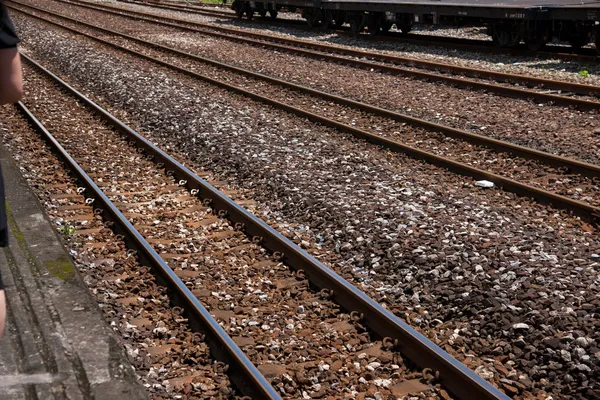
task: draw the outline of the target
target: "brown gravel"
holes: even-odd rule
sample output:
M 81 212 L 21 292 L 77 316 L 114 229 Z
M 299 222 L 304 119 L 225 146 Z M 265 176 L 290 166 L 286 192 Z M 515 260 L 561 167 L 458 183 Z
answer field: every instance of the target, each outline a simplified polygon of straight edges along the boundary
M 525 397 L 529 391 L 542 397 L 546 391 L 556 397 L 569 392 L 574 398 L 592 398 L 598 387 L 598 292 L 598 237 L 596 231 L 563 214 L 497 190 L 488 191 L 474 188 L 468 180 L 419 162 L 386 152 L 274 110 L 123 55 L 118 55 L 63 32 L 39 29 L 40 25 L 21 21 L 27 49 L 67 76 L 74 83 L 169 149 L 175 149 L 196 167 L 208 170 L 244 190 L 259 202 L 257 213 L 289 236 L 452 353 L 509 392 L 515 390 Z
M 251 359 L 286 398 L 338 398 L 341 392 L 345 398 L 366 397 L 395 398 L 398 390 L 396 385 L 407 380 L 420 380 L 421 372 L 409 369 L 400 356 L 384 349 L 381 341 L 371 339 L 368 333 L 356 327 L 349 316 L 326 297 L 309 289 L 307 281 L 291 272 L 286 266 L 272 259 L 263 249 L 235 230 L 228 223 L 213 216 L 212 212 L 151 162 L 135 155 L 135 149 L 93 119 L 90 114 L 73 106 L 74 102 L 63 95 L 50 83 L 27 68 L 26 73 L 29 92 L 24 101 L 81 165 L 101 182 L 104 190 L 184 281 L 242 347 Z M 78 121 L 73 125 L 64 121 Z
M 152 50 L 148 47 L 115 35 L 104 34 L 95 29 L 80 27 L 76 24 L 66 23 L 67 25 L 133 50 L 174 64 L 179 66 L 237 86 L 261 95 L 266 94 L 271 98 L 355 127 L 446 157 L 547 190 L 588 203 L 594 206 L 600 206 L 600 190 L 594 180 L 580 176 L 536 162 L 493 151 L 481 146 L 475 146 L 463 141 L 446 137 L 442 134 L 429 132 L 422 129 L 416 129 L 406 124 L 329 102 L 264 82 L 264 81 L 225 71 L 219 68 L 161 51 Z M 61 22 L 58 18 L 51 19 Z
M 421 26 L 415 25 L 412 32 L 417 35 L 421 34 L 451 37 L 458 38 L 466 38 L 473 39 L 478 36 L 478 39 L 484 38 L 491 42 L 491 38 L 485 32 L 487 28 L 483 27 L 477 27 L 455 28 L 448 29 L 448 27 L 440 26 L 430 27 L 432 26 Z M 595 82 L 595 75 L 589 75 L 589 71 L 586 70 L 588 74 L 586 78 L 580 75 L 574 75 L 580 79 L 575 79 L 576 82 L 593 85 Z M 235 36 L 242 37 L 247 37 L 246 33 L 248 29 L 244 29 L 244 21 L 246 24 L 250 21 L 244 20 L 236 20 L 241 24 L 238 29 L 234 29 L 239 33 Z M 262 32 L 265 45 L 276 38 L 281 38 L 283 35 L 265 35 L 266 32 Z M 565 94 L 571 96 L 586 100 L 595 101 L 599 99 L 597 97 L 589 95 L 577 95 Z M 281 21 L 274 22 L 267 19 L 261 19 L 254 20 L 255 23 L 266 24 L 275 24 L 286 23 Z M 369 60 L 372 67 L 366 69 L 376 68 L 379 65 L 390 65 L 384 62 L 373 61 Z M 407 66 L 399 66 L 402 68 L 412 71 L 423 71 L 423 69 Z M 469 77 L 469 81 L 476 81 L 490 83 L 490 79 L 481 79 Z M 378 39 L 385 41 L 392 38 L 376 38 L 368 35 L 362 37 L 373 40 Z M 510 83 L 499 82 L 495 84 L 508 87 L 515 87 Z M 214 26 L 217 34 L 220 27 L 215 26 L 216 21 L 205 21 L 213 23 L 207 26 Z M 547 89 L 541 87 L 530 89 L 546 93 Z M 524 73 L 521 71 L 512 72 L 524 76 L 531 76 L 531 74 Z M 547 70 L 543 75 L 535 75 L 539 77 L 549 78 Z M 208 9 L 205 7 L 202 12 L 215 12 L 212 8 Z M 456 76 L 452 73 L 437 72 L 442 75 Z M 83 4 L 77 0 L 68 0 L 76 4 Z M 343 50 L 345 46 L 334 46 L 338 50 Z M 230 10 L 226 15 L 230 17 L 235 14 Z M 565 80 L 561 77 L 556 75 L 555 80 Z M 475 69 L 477 71 L 482 70 L 479 64 Z M 370 51 L 369 54 L 378 54 L 379 52 Z M 436 62 L 444 64 L 443 60 L 435 60 Z M 119 10 L 123 11 L 123 8 L 113 8 L 113 10 Z M 354 57 L 348 56 L 341 59 L 350 59 Z M 336 51 L 336 56 L 340 57 L 340 53 Z M 393 27 L 390 32 L 397 32 Z M 502 69 L 500 72 L 511 72 Z M 305 41 L 308 45 L 312 41 Z M 415 57 L 409 57 L 407 59 L 415 59 Z M 566 79 L 566 81 L 573 81 L 573 79 Z M 206 24 L 203 24 L 203 29 L 205 29 Z M 416 57 L 418 60 L 424 57 Z M 135 10 L 132 9 L 128 11 L 134 12 Z M 156 20 L 160 22 L 160 19 L 154 18 Z M 340 64 L 345 64 L 342 60 Z M 473 65 L 469 66 L 473 69 Z M 580 69 L 576 72 L 582 71 Z M 437 35 L 436 32 L 441 34 Z M 223 13 L 221 10 L 219 13 Z M 181 20 L 187 20 L 185 18 Z M 253 25 L 249 25 L 251 28 Z M 305 23 L 305 21 L 300 22 Z M 323 42 L 323 44 L 328 44 Z
M 144 11 L 155 15 L 185 19 L 208 23 L 285 37 L 299 38 L 311 41 L 329 43 L 351 48 L 360 48 L 366 51 L 373 51 L 383 54 L 390 54 L 417 58 L 494 71 L 505 72 L 591 84 L 600 85 L 600 65 L 594 62 L 590 63 L 563 60 L 559 59 L 540 59 L 529 56 L 516 56 L 505 54 L 482 53 L 471 51 L 451 49 L 446 46 L 442 47 L 405 43 L 383 40 L 373 40 L 365 35 L 359 38 L 333 33 L 306 30 L 302 27 L 263 24 L 259 25 L 249 23 L 245 20 L 214 18 L 208 16 L 167 10 L 162 10 L 149 6 L 145 6 L 108 0 L 102 3 L 124 9 Z M 589 72 L 588 76 L 578 74 L 584 70 Z
M 28 182 L 46 208 L 51 219 L 60 233 L 86 283 L 97 300 L 106 320 L 114 330 L 121 334 L 123 345 L 140 378 L 152 397 L 158 399 L 184 395 L 191 399 L 234 398 L 227 375 L 216 370 L 207 344 L 197 339 L 178 310 L 172 307 L 165 287 L 159 286 L 147 267 L 139 264 L 134 257 L 130 256 L 125 246 L 85 202 L 85 197 L 78 193 L 78 186 L 51 151 L 13 107 L 2 107 L 0 111 L 0 128 L 4 141 Z
M 54 2 L 51 7 L 38 0 L 28 0 L 33 4 L 64 13 L 91 23 L 96 23 L 101 20 L 103 26 L 142 37 L 148 40 L 175 47 L 211 58 L 328 92 L 447 125 L 545 151 L 594 163 L 600 163 L 600 136 L 596 132 L 599 122 L 598 112 L 581 112 L 565 108 L 537 104 L 524 100 L 519 100 L 402 77 L 388 75 L 277 52 L 195 34 L 180 32 L 174 29 L 112 16 L 108 19 L 104 13 Z

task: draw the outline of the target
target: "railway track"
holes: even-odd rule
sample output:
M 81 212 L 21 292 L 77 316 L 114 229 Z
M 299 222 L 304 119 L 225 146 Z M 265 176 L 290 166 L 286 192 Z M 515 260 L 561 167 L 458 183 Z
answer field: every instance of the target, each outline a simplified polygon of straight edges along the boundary
M 266 47 L 279 51 L 303 56 L 368 70 L 375 70 L 393 75 L 400 75 L 428 81 L 434 81 L 458 87 L 475 89 L 514 98 L 526 98 L 541 102 L 550 102 L 557 105 L 572 106 L 584 110 L 600 110 L 600 102 L 596 101 L 600 93 L 600 87 L 596 86 L 489 71 L 395 56 L 382 55 L 377 53 L 346 49 L 340 47 L 249 32 L 243 32 L 235 29 L 216 27 L 211 24 L 206 24 L 179 19 L 160 17 L 151 14 L 131 11 L 104 5 L 96 5 L 80 0 L 70 0 L 67 2 L 91 9 L 101 10 L 124 17 L 158 24 L 169 27 L 182 29 L 231 41 L 255 46 Z M 526 89 L 522 87 L 535 88 Z
M 419 380 L 430 382 L 441 396 L 446 389 L 459 398 L 497 399 L 507 397 L 308 254 L 140 135 L 109 114 L 35 61 L 24 55 L 33 92 L 40 90 L 49 96 L 26 98 L 19 108 L 85 187 L 86 204 L 94 204 L 95 215 L 111 221 L 113 228 L 167 286 L 193 327 L 207 335 L 214 357 L 225 364 L 216 365 L 219 371 L 227 374 L 242 394 L 258 398 L 298 397 L 304 390 L 325 393 L 340 390 L 346 385 L 366 390 L 371 386 L 384 390 L 404 381 L 426 390 Z M 81 126 L 100 125 L 91 135 L 83 140 Z M 64 124 L 66 113 L 78 115 L 68 120 L 79 125 L 77 129 Z M 313 375 L 330 377 L 316 388 Z M 317 354 L 322 348 L 338 348 L 335 353 Z M 292 373 L 299 363 L 304 364 L 303 372 Z M 422 369 L 409 368 L 403 357 Z M 83 116 L 82 104 L 92 116 Z M 348 362 L 352 369 L 340 368 Z M 365 376 L 375 384 L 364 383 Z M 366 363 L 352 364 L 364 358 Z M 340 338 L 346 347 L 338 346 Z
M 107 323 L 122 337 L 122 341 L 141 381 L 153 396 L 171 397 L 175 393 L 189 392 L 192 396 L 201 394 L 209 398 L 231 399 L 240 397 L 240 392 L 233 387 L 228 375 L 223 371 L 224 365 L 212 358 L 207 338 L 192 329 L 182 308 L 173 305 L 167 293 L 167 284 L 146 264 L 142 264 L 124 242 L 125 236 L 110 230 L 114 223 L 108 212 L 100 215 L 97 201 L 93 202 L 89 191 L 65 168 L 60 166 L 61 160 L 42 139 L 34 127 L 40 127 L 37 120 L 29 124 L 26 115 L 33 115 L 22 104 L 17 107 L 4 107 L 0 112 L 3 118 L 3 127 L 8 127 L 3 136 L 4 145 L 8 147 L 12 158 L 20 165 L 23 175 L 46 208 L 48 216 L 56 226 L 68 247 L 81 276 L 98 302 Z M 195 390 L 189 382 L 202 385 L 203 389 Z
M 59 202 L 59 206 L 51 211 L 58 211 L 64 227 L 63 231 L 73 235 L 77 225 L 77 234 L 85 238 L 82 252 L 96 255 L 95 264 L 105 270 L 95 277 L 108 283 L 100 290 L 107 298 L 100 296 L 105 308 L 113 301 L 112 310 L 107 313 L 126 337 L 135 337 L 140 346 L 136 352 L 145 350 L 151 363 L 162 362 L 165 368 L 175 369 L 174 361 L 191 365 L 187 370 L 190 374 L 181 376 L 170 376 L 170 371 L 160 372 L 170 385 L 177 386 L 195 377 L 199 382 L 203 376 L 211 375 L 213 395 L 225 398 L 239 398 L 239 392 L 234 393 L 226 371 L 231 368 L 232 382 L 244 392 L 255 396 L 274 399 L 279 398 L 276 392 L 210 315 L 181 280 L 108 198 L 117 196 L 102 179 L 92 179 L 80 165 L 95 167 L 84 164 L 78 165 L 70 155 L 48 131 L 36 116 L 22 102 L 16 106 L 22 114 L 44 138 L 60 159 L 68 165 L 81 186 L 70 189 L 68 176 L 57 174 L 55 166 L 45 165 L 47 174 L 44 185 L 52 200 Z M 156 194 L 167 198 L 178 190 L 177 185 L 161 186 L 166 180 L 156 180 Z M 172 305 L 164 301 L 165 295 L 164 287 L 168 288 Z M 211 361 L 208 349 L 203 343 L 209 344 L 210 351 L 221 362 Z M 187 324 L 188 319 L 196 331 L 201 330 L 202 334 L 194 333 Z M 96 171 L 94 176 L 98 177 L 102 174 Z M 134 254 L 138 259 L 144 266 L 137 263 Z M 172 306 L 178 304 L 184 308 Z
M 450 45 L 455 49 L 496 54 L 505 54 L 515 56 L 524 56 L 559 59 L 582 62 L 598 62 L 597 50 L 583 48 L 574 53 L 569 47 L 554 45 L 547 45 L 544 51 L 533 52 L 522 46 L 510 49 L 496 47 L 491 41 L 472 39 L 416 34 L 403 35 L 392 32 L 388 32 L 375 36 L 367 36 L 362 39 L 375 41 L 386 40 L 436 47 L 446 47 Z M 232 12 L 224 10 L 209 9 L 205 6 L 200 7 L 187 5 L 168 4 L 152 1 L 120 0 L 120 2 L 146 6 L 173 11 L 178 11 L 202 15 L 239 20 L 237 16 Z M 276 19 L 278 20 L 254 18 L 255 19 L 242 21 L 247 24 L 259 24 L 291 26 L 305 30 L 310 30 L 304 20 Z M 345 34 L 350 34 L 349 29 L 337 28 L 328 31 Z
M 595 182 L 600 174 L 599 166 L 559 156 L 422 120 L 369 105 L 240 69 L 143 40 L 61 16 L 61 23 L 30 14 L 34 17 L 95 40 L 104 44 L 179 72 L 319 123 L 332 127 L 370 142 L 480 180 L 489 180 L 509 191 L 569 210 L 589 221 L 595 221 L 599 214 L 600 196 Z M 65 21 L 76 23 L 94 31 L 101 31 L 108 36 L 99 37 L 95 34 L 66 26 Z M 320 111 L 314 113 L 315 98 L 320 98 L 322 102 L 317 104 Z M 119 38 L 119 44 L 114 43 L 115 37 Z

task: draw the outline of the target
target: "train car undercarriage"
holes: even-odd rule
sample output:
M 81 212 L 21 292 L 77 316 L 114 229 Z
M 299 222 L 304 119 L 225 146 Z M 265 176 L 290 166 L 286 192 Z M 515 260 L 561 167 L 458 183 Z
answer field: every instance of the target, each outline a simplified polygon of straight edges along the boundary
M 362 10 L 356 8 L 362 3 L 352 3 L 348 9 L 341 9 L 340 3 L 336 3 L 335 8 L 326 7 L 324 2 L 321 7 L 308 6 L 307 3 L 296 5 L 234 0 L 231 7 L 239 18 L 246 16 L 250 20 L 257 14 L 264 18 L 275 19 L 283 7 L 293 12 L 300 11 L 310 28 L 338 28 L 347 23 L 352 33 L 357 35 L 366 30 L 369 34 L 378 34 L 389 31 L 393 27 L 402 34 L 410 32 L 414 24 L 446 24 L 452 26 L 486 25 L 490 36 L 496 46 L 506 48 L 514 47 L 524 42 L 531 51 L 538 51 L 555 38 L 569 43 L 575 50 L 593 42 L 600 50 L 600 27 L 595 19 L 595 15 L 587 19 L 550 19 L 536 9 L 535 17 L 530 17 L 529 13 L 506 13 L 508 18 L 471 17 L 458 15 L 441 15 L 436 12 L 423 13 Z M 540 20 L 538 15 L 544 15 Z

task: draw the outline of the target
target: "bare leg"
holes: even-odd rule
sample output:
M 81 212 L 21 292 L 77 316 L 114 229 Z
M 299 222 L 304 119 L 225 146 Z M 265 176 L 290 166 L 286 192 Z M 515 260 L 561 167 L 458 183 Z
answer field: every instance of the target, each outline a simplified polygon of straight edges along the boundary
M 19 53 L 17 47 L 12 48 L 0 49 L 0 105 L 10 103 L 14 103 L 20 100 L 23 91 L 22 82 L 22 71 Z
M 3 332 L 5 325 L 6 310 L 5 299 L 5 292 L 4 290 L 0 290 L 0 337 L 2 337 Z

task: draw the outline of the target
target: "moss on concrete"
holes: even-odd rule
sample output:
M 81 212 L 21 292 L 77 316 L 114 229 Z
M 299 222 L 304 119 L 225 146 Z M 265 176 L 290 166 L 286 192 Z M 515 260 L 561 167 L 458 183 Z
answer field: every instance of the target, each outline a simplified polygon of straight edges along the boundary
M 16 220 L 9 206 L 8 202 L 6 202 L 7 218 L 8 225 L 16 239 L 18 245 L 25 256 L 37 271 L 38 275 L 41 271 L 40 267 L 36 259 L 31 252 L 28 246 L 23 234 L 17 225 Z M 75 270 L 68 256 L 61 254 L 56 260 L 48 261 L 43 264 L 45 268 L 51 275 L 63 280 L 69 280 L 75 276 Z
M 44 265 L 50 274 L 54 276 L 63 280 L 68 280 L 74 277 L 75 273 L 75 269 L 69 259 L 66 255 L 60 255 L 56 260 L 52 261 L 48 261 L 44 263 Z
M 23 235 L 16 223 L 16 221 L 7 201 L 5 204 L 7 215 L 7 222 L 12 232 L 18 243 L 21 248 L 26 248 L 26 243 Z

